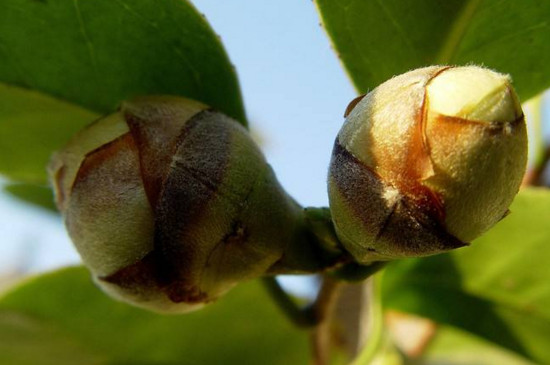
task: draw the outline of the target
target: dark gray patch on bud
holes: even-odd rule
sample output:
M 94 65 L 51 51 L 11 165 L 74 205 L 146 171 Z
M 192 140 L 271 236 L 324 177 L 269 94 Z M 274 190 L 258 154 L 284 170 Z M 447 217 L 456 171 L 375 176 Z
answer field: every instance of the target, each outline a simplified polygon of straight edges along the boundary
M 379 233 L 377 237 L 377 241 L 381 242 L 383 247 L 390 247 L 389 254 L 396 256 L 422 256 L 436 254 L 468 245 L 447 232 L 438 221 L 421 209 L 418 208 L 416 201 L 404 196 L 394 206 L 391 214 L 384 223 L 383 229 Z
M 159 291 L 164 293 L 173 303 L 205 303 L 212 299 L 207 294 L 202 292 L 195 286 L 190 286 L 180 282 L 172 280 L 164 269 L 165 267 L 164 262 L 157 251 L 152 251 L 141 260 L 118 271 L 108 276 L 103 277 L 99 277 L 99 280 L 118 286 L 131 296 L 139 297 L 141 301 L 147 301 L 148 298 L 156 298 Z
M 356 214 L 364 224 L 364 228 L 369 232 L 376 236 L 382 227 L 383 223 L 392 212 L 390 208 L 386 208 L 382 199 L 384 185 L 379 177 L 367 166 L 361 162 L 345 149 L 336 138 L 336 140 L 333 150 L 330 168 L 330 175 L 333 179 L 338 189 L 347 201 L 352 203 L 353 209 Z M 380 207 L 376 211 L 371 208 Z M 333 219 L 338 219 L 333 214 Z
M 177 148 L 177 143 L 188 130 L 185 126 L 193 122 L 194 118 L 186 119 L 179 114 L 177 108 L 169 109 L 163 108 L 156 103 L 140 103 L 140 108 L 136 112 L 135 108 L 122 106 L 122 112 L 139 150 L 140 164 L 144 186 L 152 208 L 156 207 L 163 183 Z
M 191 289 L 195 286 L 189 283 L 199 283 L 203 264 L 202 260 L 197 260 L 196 256 L 201 255 L 202 245 L 192 234 L 194 225 L 198 225 L 202 218 L 201 213 L 209 202 L 218 192 L 218 188 L 224 176 L 228 159 L 230 155 L 230 136 L 227 128 L 222 128 L 218 122 L 221 114 L 210 111 L 204 111 L 197 114 L 186 123 L 178 138 L 176 145 L 176 150 L 164 181 L 156 209 L 155 224 L 155 248 L 162 257 L 163 263 L 164 279 L 169 282 L 174 280 L 178 283 L 169 284 Z
M 210 248 L 193 234 L 195 227 L 201 225 L 204 211 L 209 203 L 216 195 L 222 193 L 218 189 L 224 177 L 231 146 L 231 130 L 219 123 L 220 118 L 225 118 L 221 114 L 207 110 L 198 113 L 187 121 L 176 136 L 166 141 L 166 146 L 159 146 L 155 137 L 163 127 L 162 122 L 156 124 L 150 121 L 144 121 L 128 113 L 126 118 L 133 136 L 140 148 L 141 174 L 148 192 L 149 201 L 155 212 L 154 250 L 141 260 L 114 273 L 100 280 L 117 285 L 135 295 L 157 290 L 163 291 L 173 303 L 201 303 L 215 299 L 199 289 L 204 260 L 200 258 L 206 256 L 204 250 Z M 225 244 L 246 238 L 246 229 L 237 221 L 233 228 L 218 244 Z M 200 238 L 207 241 L 212 238 Z M 158 149 L 165 151 L 159 154 Z
M 468 245 L 448 233 L 440 222 L 439 217 L 433 212 L 438 210 L 430 206 L 437 203 L 431 200 L 422 202 L 404 195 L 383 181 L 371 168 L 360 161 L 342 146 L 337 139 L 334 147 L 330 169 L 330 177 L 349 208 L 362 224 L 359 229 L 365 234 L 358 234 L 354 237 L 346 240 L 349 230 L 342 228 L 340 233 L 344 245 L 359 262 L 366 262 L 404 257 L 430 255 Z M 395 190 L 395 195 L 392 199 L 388 199 L 387 195 L 388 190 Z M 336 221 L 336 227 L 342 227 L 346 223 Z M 334 214 L 334 219 L 338 219 L 338 215 Z

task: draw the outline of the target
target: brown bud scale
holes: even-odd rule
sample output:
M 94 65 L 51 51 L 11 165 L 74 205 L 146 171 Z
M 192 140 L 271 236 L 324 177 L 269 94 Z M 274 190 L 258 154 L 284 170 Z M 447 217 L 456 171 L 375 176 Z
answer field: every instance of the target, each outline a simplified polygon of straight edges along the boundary
M 175 97 L 143 97 L 123 103 L 119 112 L 96 122 L 78 134 L 52 161 L 50 171 L 56 190 L 57 201 L 72 240 L 100 286 L 113 296 L 140 306 L 163 312 L 183 312 L 194 309 L 214 300 L 239 282 L 262 275 L 282 260 L 286 248 L 296 237 L 301 209 L 281 188 L 265 159 L 244 128 L 231 119 L 197 102 Z

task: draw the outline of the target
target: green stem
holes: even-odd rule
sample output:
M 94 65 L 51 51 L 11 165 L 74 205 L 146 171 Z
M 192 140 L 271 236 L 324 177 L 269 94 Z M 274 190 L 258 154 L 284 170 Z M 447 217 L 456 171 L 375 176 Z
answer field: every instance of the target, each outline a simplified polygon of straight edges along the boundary
M 358 356 L 354 360 L 350 365 L 359 365 L 371 363 L 380 348 L 383 338 L 383 312 L 381 296 L 381 276 L 379 275 L 371 278 L 371 289 L 369 293 L 370 297 L 369 314 L 369 328 L 367 341 L 365 346 Z
M 350 282 L 357 282 L 362 281 L 370 277 L 385 267 L 388 262 L 386 261 L 377 261 L 370 264 L 366 264 L 364 265 L 353 262 L 343 265 L 335 270 L 331 271 L 331 275 L 336 278 Z
M 335 232 L 329 209 L 325 208 L 305 208 L 302 212 L 302 220 L 294 240 L 286 249 L 282 259 L 270 269 L 269 274 L 273 275 L 263 279 L 263 283 L 274 301 L 291 322 L 298 327 L 314 329 L 311 334 L 313 361 L 315 365 L 328 365 L 331 353 L 331 323 L 337 300 L 339 289 L 344 281 L 359 281 L 368 278 L 385 266 L 386 262 L 375 262 L 365 265 L 355 263 L 343 247 Z M 314 302 L 309 305 L 301 306 L 280 286 L 274 275 L 285 273 L 322 273 L 322 285 Z M 378 340 L 374 345 L 378 348 Z
M 309 305 L 301 306 L 281 287 L 275 277 L 265 277 L 262 279 L 264 285 L 275 302 L 283 312 L 296 326 L 304 328 L 311 328 L 317 326 L 326 319 L 329 313 L 339 282 L 328 276 L 323 276 L 323 282 L 315 301 Z
M 310 328 L 315 326 L 317 322 L 315 314 L 311 306 L 300 307 L 292 298 L 279 284 L 275 277 L 263 277 L 263 283 L 274 301 L 292 323 L 301 328 Z
M 331 341 L 330 321 L 334 308 L 337 297 L 339 287 L 341 286 L 341 282 L 336 280 L 330 276 L 324 274 L 322 285 L 313 307 L 317 324 L 312 334 L 312 341 L 313 363 L 316 365 L 328 365 L 330 359 Z
M 294 235 L 285 249 L 281 259 L 272 266 L 267 273 L 270 275 L 293 274 L 316 274 L 321 273 L 350 260 L 350 258 L 340 243 L 335 233 L 330 213 L 328 208 L 298 208 L 299 212 L 296 219 L 296 226 Z

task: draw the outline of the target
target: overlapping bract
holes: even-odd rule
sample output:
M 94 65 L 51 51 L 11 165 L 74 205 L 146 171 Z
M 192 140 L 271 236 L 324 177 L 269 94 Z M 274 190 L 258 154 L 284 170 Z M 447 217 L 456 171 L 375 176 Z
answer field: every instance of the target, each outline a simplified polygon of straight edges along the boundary
M 183 312 L 197 308 L 215 299 L 240 281 L 261 275 L 280 260 L 287 245 L 293 238 L 301 209 L 279 186 L 270 167 L 246 130 L 235 121 L 197 102 L 181 98 L 164 96 L 138 98 L 122 104 L 118 112 L 97 121 L 76 135 L 68 145 L 54 156 L 49 171 L 56 193 L 58 207 L 63 214 L 68 231 L 83 260 L 91 270 L 97 283 L 111 295 L 139 306 L 163 312 Z

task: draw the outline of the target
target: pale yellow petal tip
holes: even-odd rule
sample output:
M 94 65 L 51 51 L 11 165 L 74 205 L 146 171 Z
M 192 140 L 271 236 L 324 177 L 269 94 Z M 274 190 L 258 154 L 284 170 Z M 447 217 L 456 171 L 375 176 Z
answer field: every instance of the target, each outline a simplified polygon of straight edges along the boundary
M 427 100 L 430 111 L 443 115 L 488 123 L 507 123 L 515 120 L 522 116 L 522 110 L 518 99 L 511 85 L 511 80 L 509 76 L 485 68 L 474 66 L 449 68 L 432 79 L 427 87 Z

